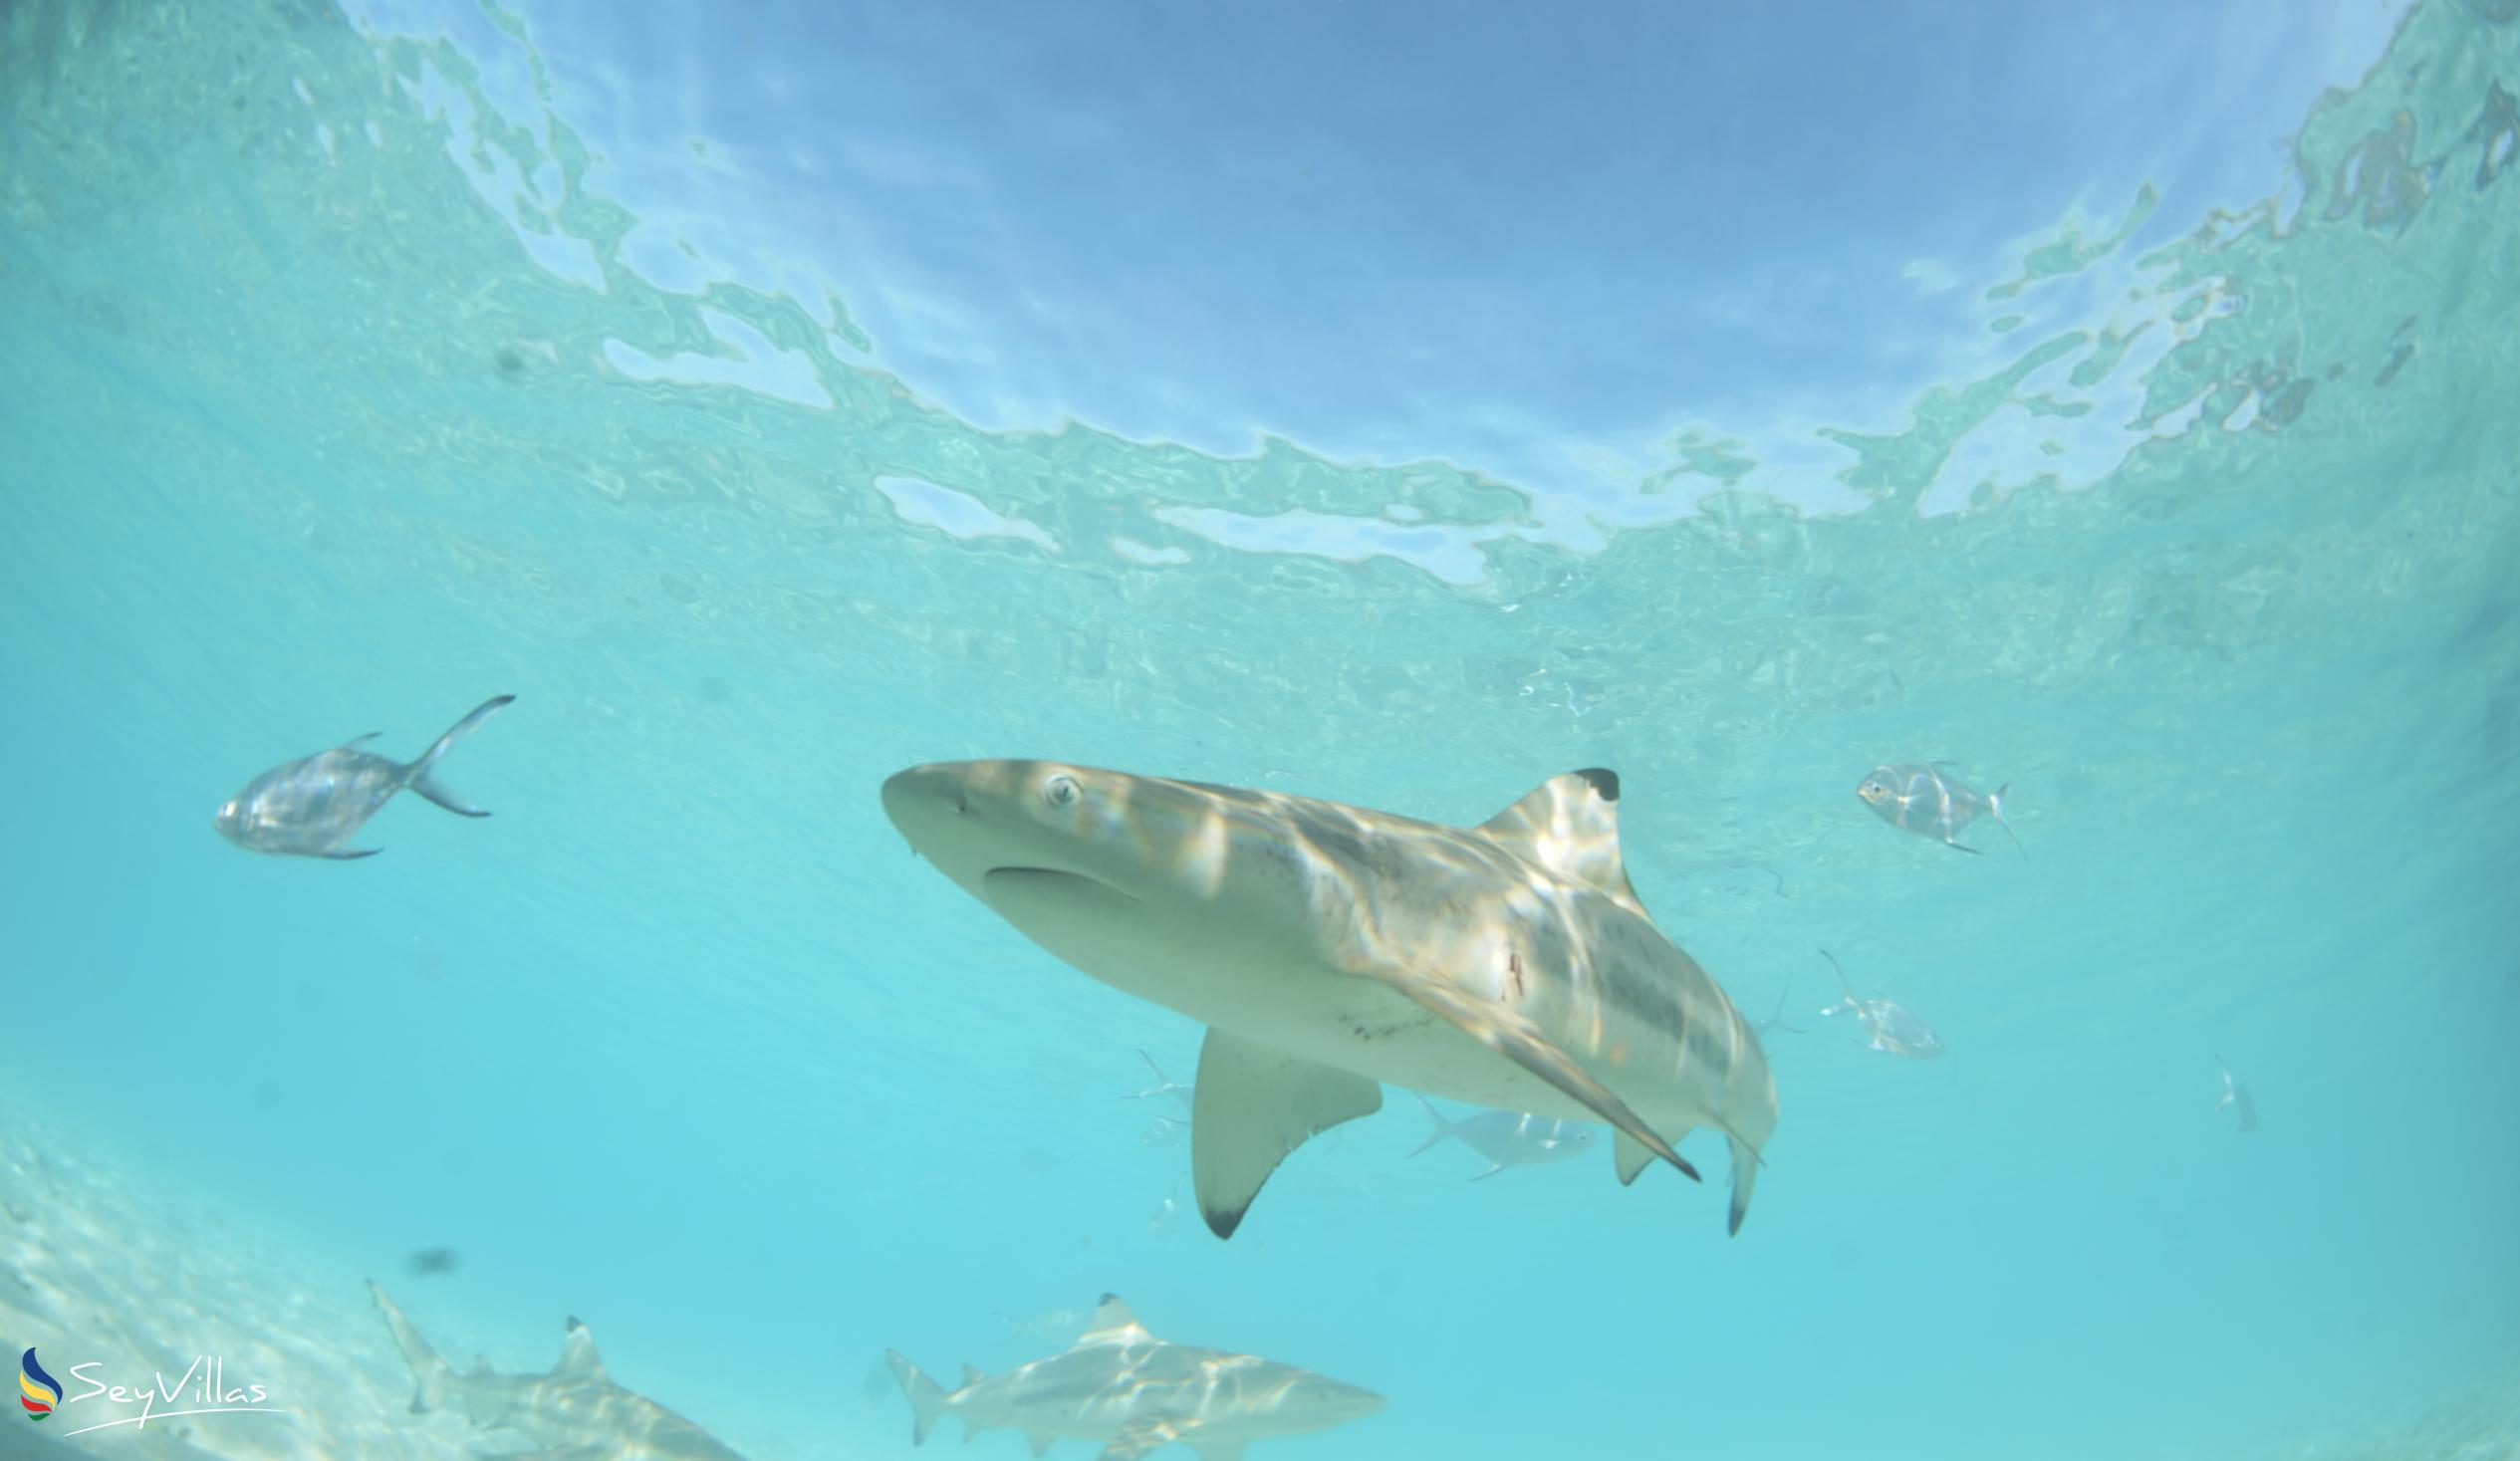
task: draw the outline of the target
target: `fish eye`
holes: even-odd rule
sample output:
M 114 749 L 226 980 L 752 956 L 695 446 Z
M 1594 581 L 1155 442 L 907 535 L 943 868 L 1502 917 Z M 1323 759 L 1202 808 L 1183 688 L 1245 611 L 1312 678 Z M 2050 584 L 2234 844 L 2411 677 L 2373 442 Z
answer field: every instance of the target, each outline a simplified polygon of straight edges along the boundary
M 1044 784 L 1041 793 L 1043 800 L 1054 809 L 1064 810 L 1074 805 L 1082 795 L 1082 788 L 1074 777 L 1064 774 L 1051 776 Z

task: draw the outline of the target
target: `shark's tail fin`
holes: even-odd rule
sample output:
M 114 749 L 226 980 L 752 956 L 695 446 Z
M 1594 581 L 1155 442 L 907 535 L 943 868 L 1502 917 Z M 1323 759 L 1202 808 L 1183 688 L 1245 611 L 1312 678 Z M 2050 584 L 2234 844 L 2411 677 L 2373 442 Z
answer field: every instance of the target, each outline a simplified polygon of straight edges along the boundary
M 1418 1097 L 1433 1123 L 1433 1131 L 1422 1143 L 1408 1154 L 1411 1158 L 1433 1147 L 1454 1134 L 1454 1127 L 1421 1093 L 1417 1093 Z
M 1987 798 L 1990 814 L 1993 820 L 2004 829 L 2019 850 L 2026 852 L 2026 848 L 2004 815 L 2003 800 L 2010 792 L 2010 783 L 2006 782 Z
M 943 1390 L 898 1351 L 887 1350 L 885 1357 L 887 1365 L 914 1410 L 913 1445 L 922 1445 L 946 1407 L 946 1398 Z
M 469 817 L 487 817 L 489 813 L 473 806 L 433 777 L 435 764 L 459 741 L 499 709 L 513 701 L 514 695 L 500 695 L 478 706 L 443 734 L 430 749 L 409 767 L 407 785 L 424 798 L 449 811 Z
M 452 1368 L 442 1356 L 420 1337 L 380 1287 L 372 1280 L 368 1283 L 374 1300 L 384 1319 L 395 1343 L 414 1375 L 417 1387 L 409 1408 L 412 1413 L 421 1413 L 442 1404 L 447 1383 L 453 1376 Z

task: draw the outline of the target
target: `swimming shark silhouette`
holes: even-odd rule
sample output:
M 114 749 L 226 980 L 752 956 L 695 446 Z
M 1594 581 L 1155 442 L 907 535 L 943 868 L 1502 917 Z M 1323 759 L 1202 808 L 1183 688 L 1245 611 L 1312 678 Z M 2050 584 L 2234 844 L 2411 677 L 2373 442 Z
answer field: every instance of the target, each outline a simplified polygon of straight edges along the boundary
M 1755 1035 L 1716 983 L 1652 923 L 1625 873 L 1617 833 L 1618 777 L 1600 769 L 1557 776 L 1478 828 L 1453 828 L 1311 799 L 1035 761 L 978 761 L 913 767 L 885 781 L 885 813 L 922 856 L 1043 947 L 1093 977 L 1207 1024 L 1192 1105 L 1193 1185 L 1211 1232 L 1229 1238 L 1277 1164 L 1315 1133 L 1380 1108 L 1383 1081 L 1481 1105 L 1614 1125 L 1617 1174 L 1628 1183 L 1656 1155 L 1697 1178 L 1672 1144 L 1697 1125 L 1713 1126 L 1731 1141 L 1731 1230 L 1738 1231 L 1776 1115 L 1774 1084 Z
M 1316 1431 L 1380 1412 L 1387 1402 L 1379 1394 L 1268 1359 L 1168 1342 L 1152 1337 L 1119 1297 L 1106 1294 L 1087 1330 L 1070 1349 L 990 1377 L 967 1365 L 961 1386 L 947 1392 L 897 1351 L 887 1351 L 886 1360 L 914 1411 L 913 1445 L 923 1443 L 938 1420 L 949 1413 L 964 1421 L 966 1441 L 982 1429 L 1006 1427 L 1024 1431 L 1037 1458 L 1059 1437 L 1104 1441 L 1103 1461 L 1132 1461 L 1176 1440 L 1189 1446 L 1205 1461 L 1241 1461 L 1247 1442 Z
M 570 1318 L 559 1362 L 547 1374 L 502 1374 L 491 1371 L 486 1360 L 460 1374 L 419 1336 L 380 1287 L 371 1280 L 370 1291 L 418 1385 L 409 1409 L 417 1414 L 449 1403 L 485 1429 L 502 1429 L 520 1434 L 546 1449 L 502 1454 L 497 1461 L 743 1461 L 743 1457 L 692 1422 L 652 1400 L 615 1384 L 607 1374 L 587 1326 Z

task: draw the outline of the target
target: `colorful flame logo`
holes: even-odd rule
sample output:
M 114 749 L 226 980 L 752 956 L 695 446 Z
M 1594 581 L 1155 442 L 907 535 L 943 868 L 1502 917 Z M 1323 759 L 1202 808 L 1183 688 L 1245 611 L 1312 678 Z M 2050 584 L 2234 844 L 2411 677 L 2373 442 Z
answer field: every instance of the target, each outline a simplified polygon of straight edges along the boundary
M 35 1348 L 29 1347 L 22 1356 L 21 1403 L 32 1419 L 39 1420 L 52 1413 L 60 1398 L 60 1389 L 57 1381 L 38 1362 Z

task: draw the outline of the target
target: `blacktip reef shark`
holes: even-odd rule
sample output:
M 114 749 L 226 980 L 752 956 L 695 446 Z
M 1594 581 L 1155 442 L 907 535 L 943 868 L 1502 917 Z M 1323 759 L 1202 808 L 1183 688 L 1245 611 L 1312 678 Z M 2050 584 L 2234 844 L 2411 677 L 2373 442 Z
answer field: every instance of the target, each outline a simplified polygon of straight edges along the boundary
M 1714 981 L 1652 923 L 1624 870 L 1617 830 L 1618 776 L 1598 769 L 1557 776 L 1476 829 L 1442 826 L 1330 802 L 1039 761 L 999 760 L 916 766 L 885 781 L 881 798 L 890 820 L 937 869 L 1053 954 L 1097 979 L 1208 1026 L 1193 1087 L 1193 1186 L 1210 1231 L 1229 1238 L 1278 1163 L 1315 1133 L 1381 1108 L 1383 1081 L 1474 1104 L 1615 1126 L 1616 1171 L 1628 1183 L 1655 1156 L 1697 1178 L 1673 1143 L 1701 1124 L 1723 1132 L 1732 1152 L 1731 1230 L 1738 1231 L 1777 1112 L 1773 1081 L 1755 1035 Z
M 485 818 L 491 814 L 472 806 L 432 776 L 438 762 L 456 743 L 516 697 L 504 694 L 481 704 L 443 734 L 421 757 L 407 764 L 356 748 L 382 733 L 371 732 L 336 748 L 285 764 L 259 775 L 217 810 L 213 826 L 230 842 L 251 852 L 347 860 L 375 855 L 381 849 L 346 850 L 343 846 L 398 792 L 408 788 L 446 810 L 471 818 Z
M 1167 1342 L 1151 1336 L 1121 1299 L 1105 1294 L 1085 1333 L 1066 1351 L 990 1377 L 967 1365 L 960 1386 L 947 1392 L 895 1350 L 885 1360 L 914 1410 L 913 1444 L 923 1444 L 938 1420 L 949 1413 L 964 1422 L 966 1441 L 985 1428 L 1013 1428 L 1025 1433 L 1036 1458 L 1062 1438 L 1106 1442 L 1100 1461 L 1132 1461 L 1178 1440 L 1205 1461 L 1241 1461 L 1247 1442 L 1318 1431 L 1377 1413 L 1386 1406 L 1383 1396 L 1303 1369 L 1254 1356 Z
M 496 1461 L 744 1461 L 738 1453 L 674 1411 L 610 1380 L 588 1328 L 573 1317 L 568 1322 L 561 1357 L 548 1374 L 493 1373 L 485 1360 L 460 1374 L 416 1332 L 379 1286 L 370 1281 L 370 1291 L 418 1386 L 409 1408 L 414 1414 L 449 1405 L 483 1428 L 515 1432 L 543 1449 L 501 1454 Z

